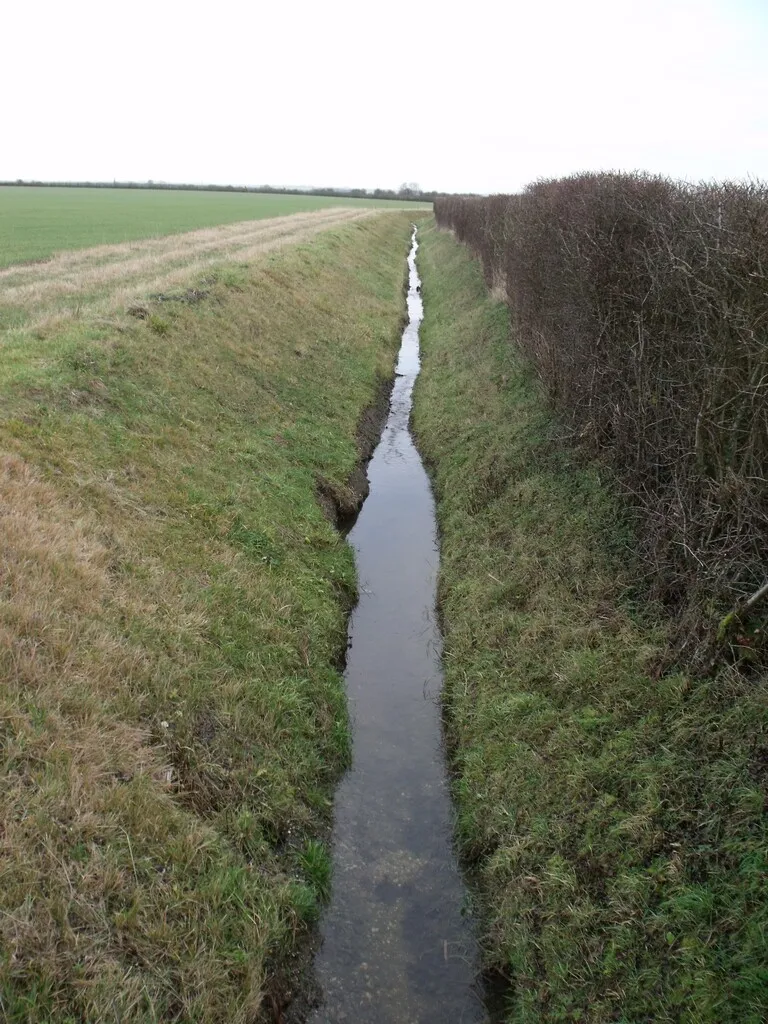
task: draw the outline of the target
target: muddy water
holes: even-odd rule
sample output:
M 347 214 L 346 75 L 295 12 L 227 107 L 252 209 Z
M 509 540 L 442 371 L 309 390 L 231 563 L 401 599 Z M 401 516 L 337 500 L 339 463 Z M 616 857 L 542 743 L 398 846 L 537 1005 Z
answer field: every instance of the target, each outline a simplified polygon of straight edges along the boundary
M 349 537 L 356 554 L 361 596 L 351 621 L 346 683 L 353 724 L 353 765 L 337 791 L 333 842 L 334 874 L 332 901 L 322 923 L 322 945 L 315 968 L 325 1002 L 311 1017 L 311 1024 L 479 1024 L 486 1019 L 476 984 L 477 956 L 470 925 L 463 915 L 466 896 L 451 845 L 451 809 L 443 755 L 437 698 L 441 687 L 440 636 L 434 610 L 438 557 L 434 508 L 429 482 L 408 429 L 413 387 L 419 368 L 419 327 L 422 317 L 415 230 L 409 261 L 408 324 L 404 332 L 388 422 L 369 467 L 370 494 Z

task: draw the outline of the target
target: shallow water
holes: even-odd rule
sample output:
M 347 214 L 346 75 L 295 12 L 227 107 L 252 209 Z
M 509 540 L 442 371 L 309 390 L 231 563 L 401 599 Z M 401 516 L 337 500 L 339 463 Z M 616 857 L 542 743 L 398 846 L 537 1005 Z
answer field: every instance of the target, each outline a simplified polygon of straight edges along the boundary
M 351 620 L 346 682 L 353 725 L 353 764 L 337 791 L 333 840 L 334 872 L 332 900 L 321 925 L 323 943 L 315 963 L 325 1002 L 311 1017 L 311 1024 L 481 1024 L 486 1018 L 477 982 L 478 960 L 471 924 L 464 914 L 466 894 L 452 847 L 452 812 L 447 783 L 437 698 L 441 687 L 440 635 L 435 613 L 438 555 L 434 506 L 429 482 L 409 430 L 412 390 L 419 368 L 419 327 L 423 313 L 416 262 L 416 230 L 409 259 L 408 324 L 404 332 L 388 421 L 368 469 L 371 492 L 349 537 L 356 555 L 361 595 Z

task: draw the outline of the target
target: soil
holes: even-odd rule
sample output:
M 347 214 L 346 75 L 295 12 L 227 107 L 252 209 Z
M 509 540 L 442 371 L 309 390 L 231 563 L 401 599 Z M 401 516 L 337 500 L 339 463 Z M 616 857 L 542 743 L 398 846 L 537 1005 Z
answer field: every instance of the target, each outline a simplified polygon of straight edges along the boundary
M 357 436 L 358 460 L 345 485 L 339 486 L 321 476 L 316 477 L 317 499 L 327 518 L 344 537 L 349 533 L 369 492 L 367 466 L 379 441 L 388 415 L 390 398 L 394 377 L 380 379 L 373 402 L 364 410 L 358 423 Z

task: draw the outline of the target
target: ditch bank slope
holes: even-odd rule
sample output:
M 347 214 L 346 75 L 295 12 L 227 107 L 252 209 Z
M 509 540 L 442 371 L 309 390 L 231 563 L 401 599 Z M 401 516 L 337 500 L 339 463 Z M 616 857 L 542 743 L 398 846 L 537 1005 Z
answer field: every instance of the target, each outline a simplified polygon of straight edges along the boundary
M 0 586 L 0 737 L 3 754 L 0 794 L 0 1017 L 10 1022 L 119 1021 L 239 1022 L 280 1019 L 292 958 L 316 919 L 327 882 L 327 854 L 318 840 L 329 820 L 333 785 L 348 757 L 347 714 L 339 667 L 346 647 L 346 617 L 356 588 L 352 554 L 319 504 L 354 505 L 355 468 L 372 442 L 363 412 L 381 397 L 381 380 L 391 376 L 402 323 L 404 262 L 410 231 L 408 216 L 384 215 L 343 226 L 250 265 L 211 269 L 199 287 L 148 302 L 137 316 L 85 317 L 60 334 L 36 334 L 0 375 L 0 524 L 3 543 Z
M 478 264 L 446 233 L 422 230 L 420 255 L 425 311 L 422 333 L 423 369 L 415 390 L 414 427 L 421 451 L 431 465 L 441 534 L 440 600 L 445 639 L 445 718 L 453 768 L 460 850 L 474 877 L 482 917 L 487 965 L 506 981 L 504 1020 L 518 1024 L 563 1021 L 755 1022 L 768 1017 L 765 774 L 766 703 L 764 682 L 727 668 L 707 679 L 653 671 L 669 637 L 650 607 L 632 603 L 631 539 L 621 522 L 617 503 L 595 469 L 577 463 L 563 442 L 535 377 L 512 344 L 507 309 L 488 297 Z

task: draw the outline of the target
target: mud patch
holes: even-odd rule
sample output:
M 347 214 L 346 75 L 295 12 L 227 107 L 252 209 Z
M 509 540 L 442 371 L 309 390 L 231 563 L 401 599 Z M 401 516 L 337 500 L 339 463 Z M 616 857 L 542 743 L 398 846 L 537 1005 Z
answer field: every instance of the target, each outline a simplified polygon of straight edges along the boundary
M 379 380 L 374 399 L 365 409 L 358 424 L 356 441 L 358 454 L 358 459 L 345 484 L 341 485 L 318 475 L 316 482 L 317 500 L 326 517 L 343 536 L 347 535 L 354 525 L 361 508 L 370 490 L 367 469 L 380 438 L 389 413 L 390 399 L 395 375 Z

